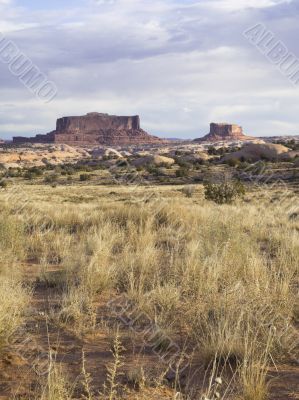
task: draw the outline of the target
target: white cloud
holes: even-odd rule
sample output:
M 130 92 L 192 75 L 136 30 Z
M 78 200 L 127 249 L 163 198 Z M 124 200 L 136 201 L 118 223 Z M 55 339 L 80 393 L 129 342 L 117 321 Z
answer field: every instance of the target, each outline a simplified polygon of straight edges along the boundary
M 247 9 L 254 8 L 263 8 L 272 7 L 281 4 L 288 3 L 286 4 L 290 3 L 294 0 L 207 0 L 209 1 L 204 1 L 200 4 L 210 8 L 217 10 L 222 10 L 231 11 Z
M 115 4 L 105 2 L 101 4 L 87 0 L 85 7 L 77 8 L 73 7 L 65 13 L 58 9 L 49 11 L 28 10 L 6 3 L 7 13 L 0 15 L 0 31 L 4 27 L 8 36 L 17 42 L 19 47 L 58 85 L 58 97 L 47 106 L 39 102 L 9 73 L 6 65 L 0 65 L 0 136 L 43 133 L 54 129 L 56 118 L 64 115 L 81 114 L 91 111 L 99 111 L 120 114 L 140 114 L 144 128 L 153 133 L 170 136 L 196 137 L 207 133 L 210 120 L 225 120 L 242 124 L 246 132 L 258 135 L 271 134 L 280 129 L 282 133 L 299 133 L 298 115 L 299 93 L 283 76 L 243 38 L 241 32 L 258 21 L 269 23 L 279 37 L 280 32 L 288 31 L 287 45 L 296 46 L 298 12 L 290 2 L 269 0 L 244 0 L 174 1 L 118 0 Z

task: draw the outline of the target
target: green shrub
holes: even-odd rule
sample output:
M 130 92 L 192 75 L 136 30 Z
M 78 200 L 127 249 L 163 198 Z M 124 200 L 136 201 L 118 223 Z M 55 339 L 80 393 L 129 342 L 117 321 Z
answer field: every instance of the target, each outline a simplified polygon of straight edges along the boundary
M 18 177 L 22 176 L 21 169 L 19 168 L 9 168 L 6 172 L 6 176 L 9 177 L 13 177 L 11 178 Z
M 210 146 L 208 149 L 208 154 L 211 155 L 218 155 L 217 149 L 213 146 Z
M 250 168 L 250 172 L 252 172 L 252 174 L 259 175 L 264 175 L 267 170 L 267 163 L 264 161 L 259 161 L 254 164 L 253 163 L 251 170 Z
M 91 180 L 91 175 L 89 174 L 80 174 L 80 181 L 86 181 Z
M 32 167 L 27 171 L 37 176 L 42 176 L 43 174 L 43 169 L 40 167 L 35 166 L 33 167 Z
M 43 169 L 40 167 L 35 166 L 24 170 L 23 175 L 24 179 L 26 179 L 31 180 L 42 176 L 43 174 Z
M 239 160 L 235 158 L 232 158 L 228 160 L 228 165 L 232 167 L 235 167 L 239 165 L 240 163 L 240 161 Z
M 180 167 L 180 168 L 176 170 L 175 175 L 176 173 L 176 177 L 187 177 L 188 175 L 189 170 L 188 169 L 184 167 Z
M 146 171 L 147 170 L 149 174 L 157 176 L 159 176 L 159 171 L 160 171 L 158 167 L 154 165 L 149 165 L 146 167 Z
M 57 181 L 58 177 L 56 174 L 52 173 L 47 175 L 46 176 L 44 180 L 45 183 L 55 183 Z
M 225 147 L 218 148 L 218 149 L 213 146 L 210 146 L 208 150 L 208 154 L 211 155 L 221 155 L 221 156 L 230 151 L 231 150 Z
M 213 201 L 218 204 L 231 204 L 236 198 L 241 197 L 245 194 L 245 187 L 241 182 L 237 181 L 230 182 L 226 182 L 217 184 L 218 183 L 211 183 L 209 182 L 204 184 L 205 194 L 205 199 Z
M 32 172 L 28 171 L 26 173 L 25 171 L 24 178 L 24 179 L 31 180 L 35 178 L 35 176 Z
M 243 170 L 248 170 L 250 168 L 250 164 L 246 161 L 241 161 L 239 165 L 238 164 L 238 169 Z
M 66 171 L 69 176 L 74 174 L 75 172 L 74 168 L 70 167 L 66 169 Z
M 178 166 L 179 164 L 179 167 L 184 168 L 186 170 L 190 170 L 192 168 L 192 164 L 191 163 L 186 161 L 183 159 L 179 158 L 175 158 L 175 161 Z
M 5 189 L 8 185 L 7 180 L 3 179 L 1 179 L 0 182 L 0 188 L 1 188 Z

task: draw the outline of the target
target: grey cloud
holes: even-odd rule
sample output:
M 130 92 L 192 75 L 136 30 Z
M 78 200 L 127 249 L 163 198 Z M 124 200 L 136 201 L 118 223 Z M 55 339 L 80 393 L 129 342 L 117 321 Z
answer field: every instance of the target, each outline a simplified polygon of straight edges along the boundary
M 298 93 L 282 75 L 241 36 L 244 30 L 258 22 L 263 22 L 271 29 L 292 49 L 297 51 L 296 37 L 298 33 L 297 21 L 299 10 L 297 2 L 283 3 L 262 8 L 240 8 L 229 11 L 209 7 L 206 2 L 145 1 L 122 0 L 113 4 L 102 4 L 86 3 L 85 7 L 73 9 L 63 15 L 59 10 L 50 12 L 36 11 L 30 15 L 27 10 L 11 9 L 6 18 L 13 28 L 6 33 L 57 85 L 59 90 L 57 99 L 45 107 L 30 97 L 31 96 L 8 71 L 5 65 L 0 65 L 0 111 L 0 137 L 1 126 L 9 128 L 9 134 L 23 130 L 25 134 L 44 132 L 53 129 L 56 117 L 63 115 L 88 112 L 94 110 L 116 113 L 140 113 L 145 128 L 161 135 L 195 137 L 206 133 L 210 119 L 229 119 L 241 124 L 252 134 L 267 134 L 280 124 L 295 131 L 299 126 L 296 120 L 298 99 Z M 282 92 L 286 94 L 281 99 L 279 107 L 272 109 Z M 7 103 L 14 104 L 14 108 L 7 108 Z

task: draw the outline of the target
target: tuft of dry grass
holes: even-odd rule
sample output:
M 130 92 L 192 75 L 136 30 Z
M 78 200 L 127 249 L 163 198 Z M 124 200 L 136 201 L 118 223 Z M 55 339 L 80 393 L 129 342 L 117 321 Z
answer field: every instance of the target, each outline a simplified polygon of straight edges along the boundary
M 22 324 L 25 312 L 29 304 L 30 298 L 30 287 L 25 287 L 22 281 L 22 272 L 19 264 L 24 258 L 26 253 L 25 248 L 25 233 L 24 226 L 20 220 L 15 216 L 9 213 L 5 208 L 1 213 L 0 224 L 0 296 L 1 300 L 0 313 L 0 349 L 8 344 L 13 335 Z
M 258 339 L 257 335 L 254 340 L 247 338 L 245 345 L 245 352 L 240 369 L 240 378 L 242 397 L 243 400 L 266 400 L 268 397 L 268 391 L 270 383 L 267 377 L 270 362 L 272 361 L 270 350 L 272 346 L 272 342 L 274 337 L 274 333 L 271 329 L 269 332 L 268 340 L 264 348 L 259 350 L 259 346 L 256 342 Z
M 66 375 L 61 366 L 53 364 L 50 360 L 49 371 L 47 375 L 47 379 L 40 397 L 39 396 L 39 400 L 70 400 L 73 398 L 72 395 L 73 390 Z
M 29 304 L 30 296 L 30 291 L 24 288 L 20 282 L 11 279 L 0 277 L 0 296 L 1 300 L 0 315 L 0 348 L 8 344 L 10 339 L 15 332 L 21 325 L 24 318 L 24 313 Z

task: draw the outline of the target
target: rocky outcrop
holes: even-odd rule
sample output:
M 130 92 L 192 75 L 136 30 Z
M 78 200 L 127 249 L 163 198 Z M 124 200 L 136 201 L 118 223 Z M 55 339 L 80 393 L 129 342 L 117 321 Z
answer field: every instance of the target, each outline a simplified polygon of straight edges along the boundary
M 161 166 L 165 165 L 170 166 L 174 164 L 175 162 L 175 160 L 171 158 L 158 155 L 150 155 L 148 156 L 142 157 L 132 161 L 132 164 L 137 167 L 146 166 L 146 165 Z
M 32 144 L 27 147 L 13 148 L 15 147 L 8 148 L 4 151 L 0 151 L 0 164 L 7 168 L 37 167 L 49 164 L 54 165 L 58 165 L 66 163 L 76 163 L 83 158 L 90 157 L 90 154 L 82 148 L 78 147 L 72 147 L 67 145 L 45 144 Z
M 210 133 L 205 136 L 194 141 L 207 141 L 209 142 L 228 141 L 252 140 L 253 138 L 244 134 L 241 126 L 235 124 L 219 123 L 210 123 Z
M 140 128 L 140 116 L 117 116 L 93 112 L 83 116 L 64 117 L 57 120 L 56 126 L 56 130 L 44 135 L 37 135 L 33 138 L 16 137 L 12 138 L 14 143 L 63 143 L 71 145 L 96 145 L 98 144 L 112 146 L 118 145 L 141 144 L 146 144 L 163 143 L 163 139 L 150 135 Z
M 245 145 L 241 150 L 228 154 L 223 157 L 223 161 L 236 160 L 254 162 L 261 160 L 275 161 L 280 160 L 292 159 L 296 156 L 295 152 L 290 151 L 290 149 L 282 145 L 278 144 L 273 144 L 269 143 L 263 144 L 258 144 L 253 143 Z

